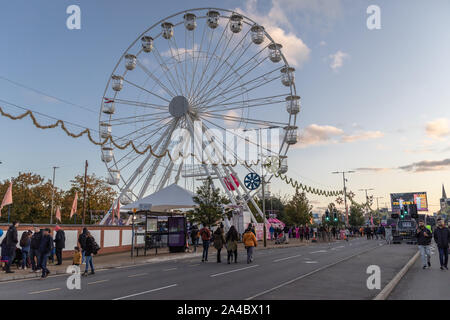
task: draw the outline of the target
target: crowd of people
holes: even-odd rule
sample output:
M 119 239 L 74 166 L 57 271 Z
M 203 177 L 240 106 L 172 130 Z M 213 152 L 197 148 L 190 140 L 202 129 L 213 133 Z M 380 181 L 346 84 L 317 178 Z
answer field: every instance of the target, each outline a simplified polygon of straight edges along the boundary
M 227 263 L 237 263 L 238 253 L 238 242 L 241 238 L 247 252 L 247 263 L 253 262 L 253 252 L 257 244 L 256 232 L 252 224 L 249 225 L 241 237 L 240 236 L 235 226 L 231 226 L 225 234 L 224 226 L 221 222 L 214 232 L 207 226 L 202 227 L 200 231 L 196 225 L 192 227 L 190 235 L 194 250 L 196 253 L 200 238 L 202 241 L 203 250 L 202 257 L 202 262 L 207 262 L 209 249 L 211 244 L 213 245 L 217 252 L 217 263 L 221 263 L 221 253 L 223 248 L 226 248 L 227 252 Z
M 30 273 L 37 273 L 41 272 L 41 278 L 45 278 L 51 273 L 47 267 L 48 262 L 54 263 L 55 254 L 57 262 L 55 265 L 62 265 L 62 253 L 65 246 L 66 239 L 64 230 L 59 226 L 54 227 L 55 234 L 54 239 L 49 228 L 41 229 L 35 226 L 34 231 L 30 230 L 24 231 L 19 242 L 17 228 L 20 222 L 13 222 L 6 234 L 1 243 L 1 254 L 2 270 L 6 273 L 14 273 L 10 266 L 14 265 L 25 270 L 30 267 Z M 79 246 L 74 247 L 74 251 L 71 264 L 79 266 L 84 263 L 86 263 L 84 275 L 88 275 L 89 266 L 91 269 L 91 274 L 95 274 L 94 270 L 93 257 L 100 249 L 94 238 L 90 233 L 87 228 L 84 228 L 78 239 Z

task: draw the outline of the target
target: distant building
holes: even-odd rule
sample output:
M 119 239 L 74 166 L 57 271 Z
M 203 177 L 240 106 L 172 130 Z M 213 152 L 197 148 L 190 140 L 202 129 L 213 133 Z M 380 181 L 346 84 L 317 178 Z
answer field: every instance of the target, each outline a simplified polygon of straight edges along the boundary
M 442 185 L 442 198 L 440 200 L 440 206 L 441 212 L 443 212 L 450 208 L 450 198 L 447 198 L 447 196 L 445 190 L 444 185 Z

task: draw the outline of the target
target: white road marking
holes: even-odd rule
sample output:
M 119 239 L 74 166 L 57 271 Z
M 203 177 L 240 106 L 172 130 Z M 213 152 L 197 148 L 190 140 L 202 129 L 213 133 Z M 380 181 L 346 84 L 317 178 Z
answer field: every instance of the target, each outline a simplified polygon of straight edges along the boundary
M 352 255 L 327 265 L 318 268 L 308 273 L 301 275 L 300 276 L 293 279 L 280 284 L 270 289 L 263 291 L 245 299 L 246 300 L 251 300 L 258 297 L 271 292 L 278 289 L 302 279 L 316 273 L 333 266 L 339 263 L 350 259 L 357 256 L 373 250 L 379 248 L 378 245 L 377 247 L 373 247 L 358 253 Z
M 141 273 L 139 274 L 130 275 L 127 277 L 131 278 L 132 277 L 136 277 L 146 275 L 149 273 Z
M 328 251 L 325 250 L 320 250 L 318 251 L 309 252 L 312 254 L 317 253 L 324 253 Z
M 210 277 L 214 277 L 222 275 L 231 273 L 244 270 L 257 267 L 260 265 L 254 265 L 252 266 L 251 266 L 243 268 L 236 269 L 229 271 L 216 274 L 210 275 Z
M 176 268 L 163 269 L 164 272 L 169 271 L 175 270 L 178 268 L 174 267 Z
M 99 281 L 89 282 L 88 285 L 93 284 L 101 283 L 109 281 L 110 280 L 97 280 Z
M 305 261 L 304 263 L 312 264 L 319 263 L 317 261 Z
M 39 291 L 31 292 L 28 294 L 37 294 L 47 292 L 56 291 L 62 289 L 60 288 L 52 288 L 54 289 L 50 289 Z
M 284 258 L 277 259 L 272 262 L 277 262 L 289 259 L 299 257 L 303 255 L 300 254 L 298 255 L 292 256 Z
M 129 295 L 113 299 L 114 300 L 120 300 L 132 297 L 149 293 L 158 291 L 169 288 L 177 286 L 177 284 L 174 284 L 167 286 L 150 290 L 142 292 Z

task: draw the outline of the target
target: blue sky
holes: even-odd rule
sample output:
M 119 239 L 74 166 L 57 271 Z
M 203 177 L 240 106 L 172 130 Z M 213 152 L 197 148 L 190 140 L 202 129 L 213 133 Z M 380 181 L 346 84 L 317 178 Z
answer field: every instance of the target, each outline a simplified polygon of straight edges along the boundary
M 349 177 L 349 188 L 357 194 L 357 200 L 363 200 L 362 188 L 374 188 L 373 195 L 382 197 L 380 206 L 389 201 L 389 192 L 427 191 L 431 211 L 436 211 L 443 182 L 450 188 L 450 151 L 450 92 L 449 88 L 450 60 L 450 2 L 443 0 L 428 2 L 416 0 L 412 1 L 277 0 L 267 1 L 242 1 L 188 1 L 167 1 L 163 2 L 149 1 L 24 1 L 4 2 L 0 11 L 0 37 L 4 44 L 0 54 L 0 99 L 91 128 L 98 128 L 98 112 L 106 82 L 122 53 L 137 36 L 155 22 L 178 11 L 201 7 L 215 7 L 240 10 L 265 26 L 267 30 L 279 28 L 283 31 L 278 41 L 284 44 L 296 67 L 296 87 L 302 98 L 302 109 L 297 122 L 301 134 L 299 143 L 289 153 L 290 176 L 313 186 L 328 189 L 341 189 L 341 176 L 331 175 L 331 171 L 361 169 Z M 51 178 L 52 165 L 60 166 L 57 175 L 57 186 L 67 186 L 71 177 L 82 173 L 84 160 L 90 163 L 89 171 L 104 177 L 106 170 L 100 159 L 100 150 L 85 139 L 72 139 L 58 129 L 44 131 L 33 127 L 30 120 L 14 121 L 0 117 L 0 134 L 2 138 L 0 177 L 6 179 L 20 171 L 30 170 Z M 67 30 L 66 25 L 66 7 L 75 3 L 81 7 L 81 30 Z M 381 30 L 368 30 L 366 26 L 366 8 L 373 3 L 381 8 Z M 65 104 L 12 84 L 2 78 L 9 79 L 87 108 L 91 111 Z M 310 197 L 318 211 L 332 199 Z M 275 192 L 288 193 L 293 192 L 281 183 L 274 182 L 271 190 Z M 9 107 L 7 111 L 16 114 L 22 111 Z M 290 46 L 282 40 L 293 40 Z

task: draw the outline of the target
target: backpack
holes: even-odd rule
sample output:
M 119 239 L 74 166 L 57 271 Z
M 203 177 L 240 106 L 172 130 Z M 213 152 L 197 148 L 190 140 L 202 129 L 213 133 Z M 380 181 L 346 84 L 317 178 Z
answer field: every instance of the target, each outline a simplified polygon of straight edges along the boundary
M 94 239 L 93 242 L 93 246 L 92 244 L 93 248 L 93 251 L 94 255 L 97 255 L 98 252 L 101 248 L 100 247 Z
M 202 241 L 210 240 L 210 233 L 208 229 L 202 229 L 201 232 Z
M 20 244 L 21 247 L 23 247 L 27 246 L 27 242 L 28 234 L 27 232 L 24 232 L 21 237 Z

